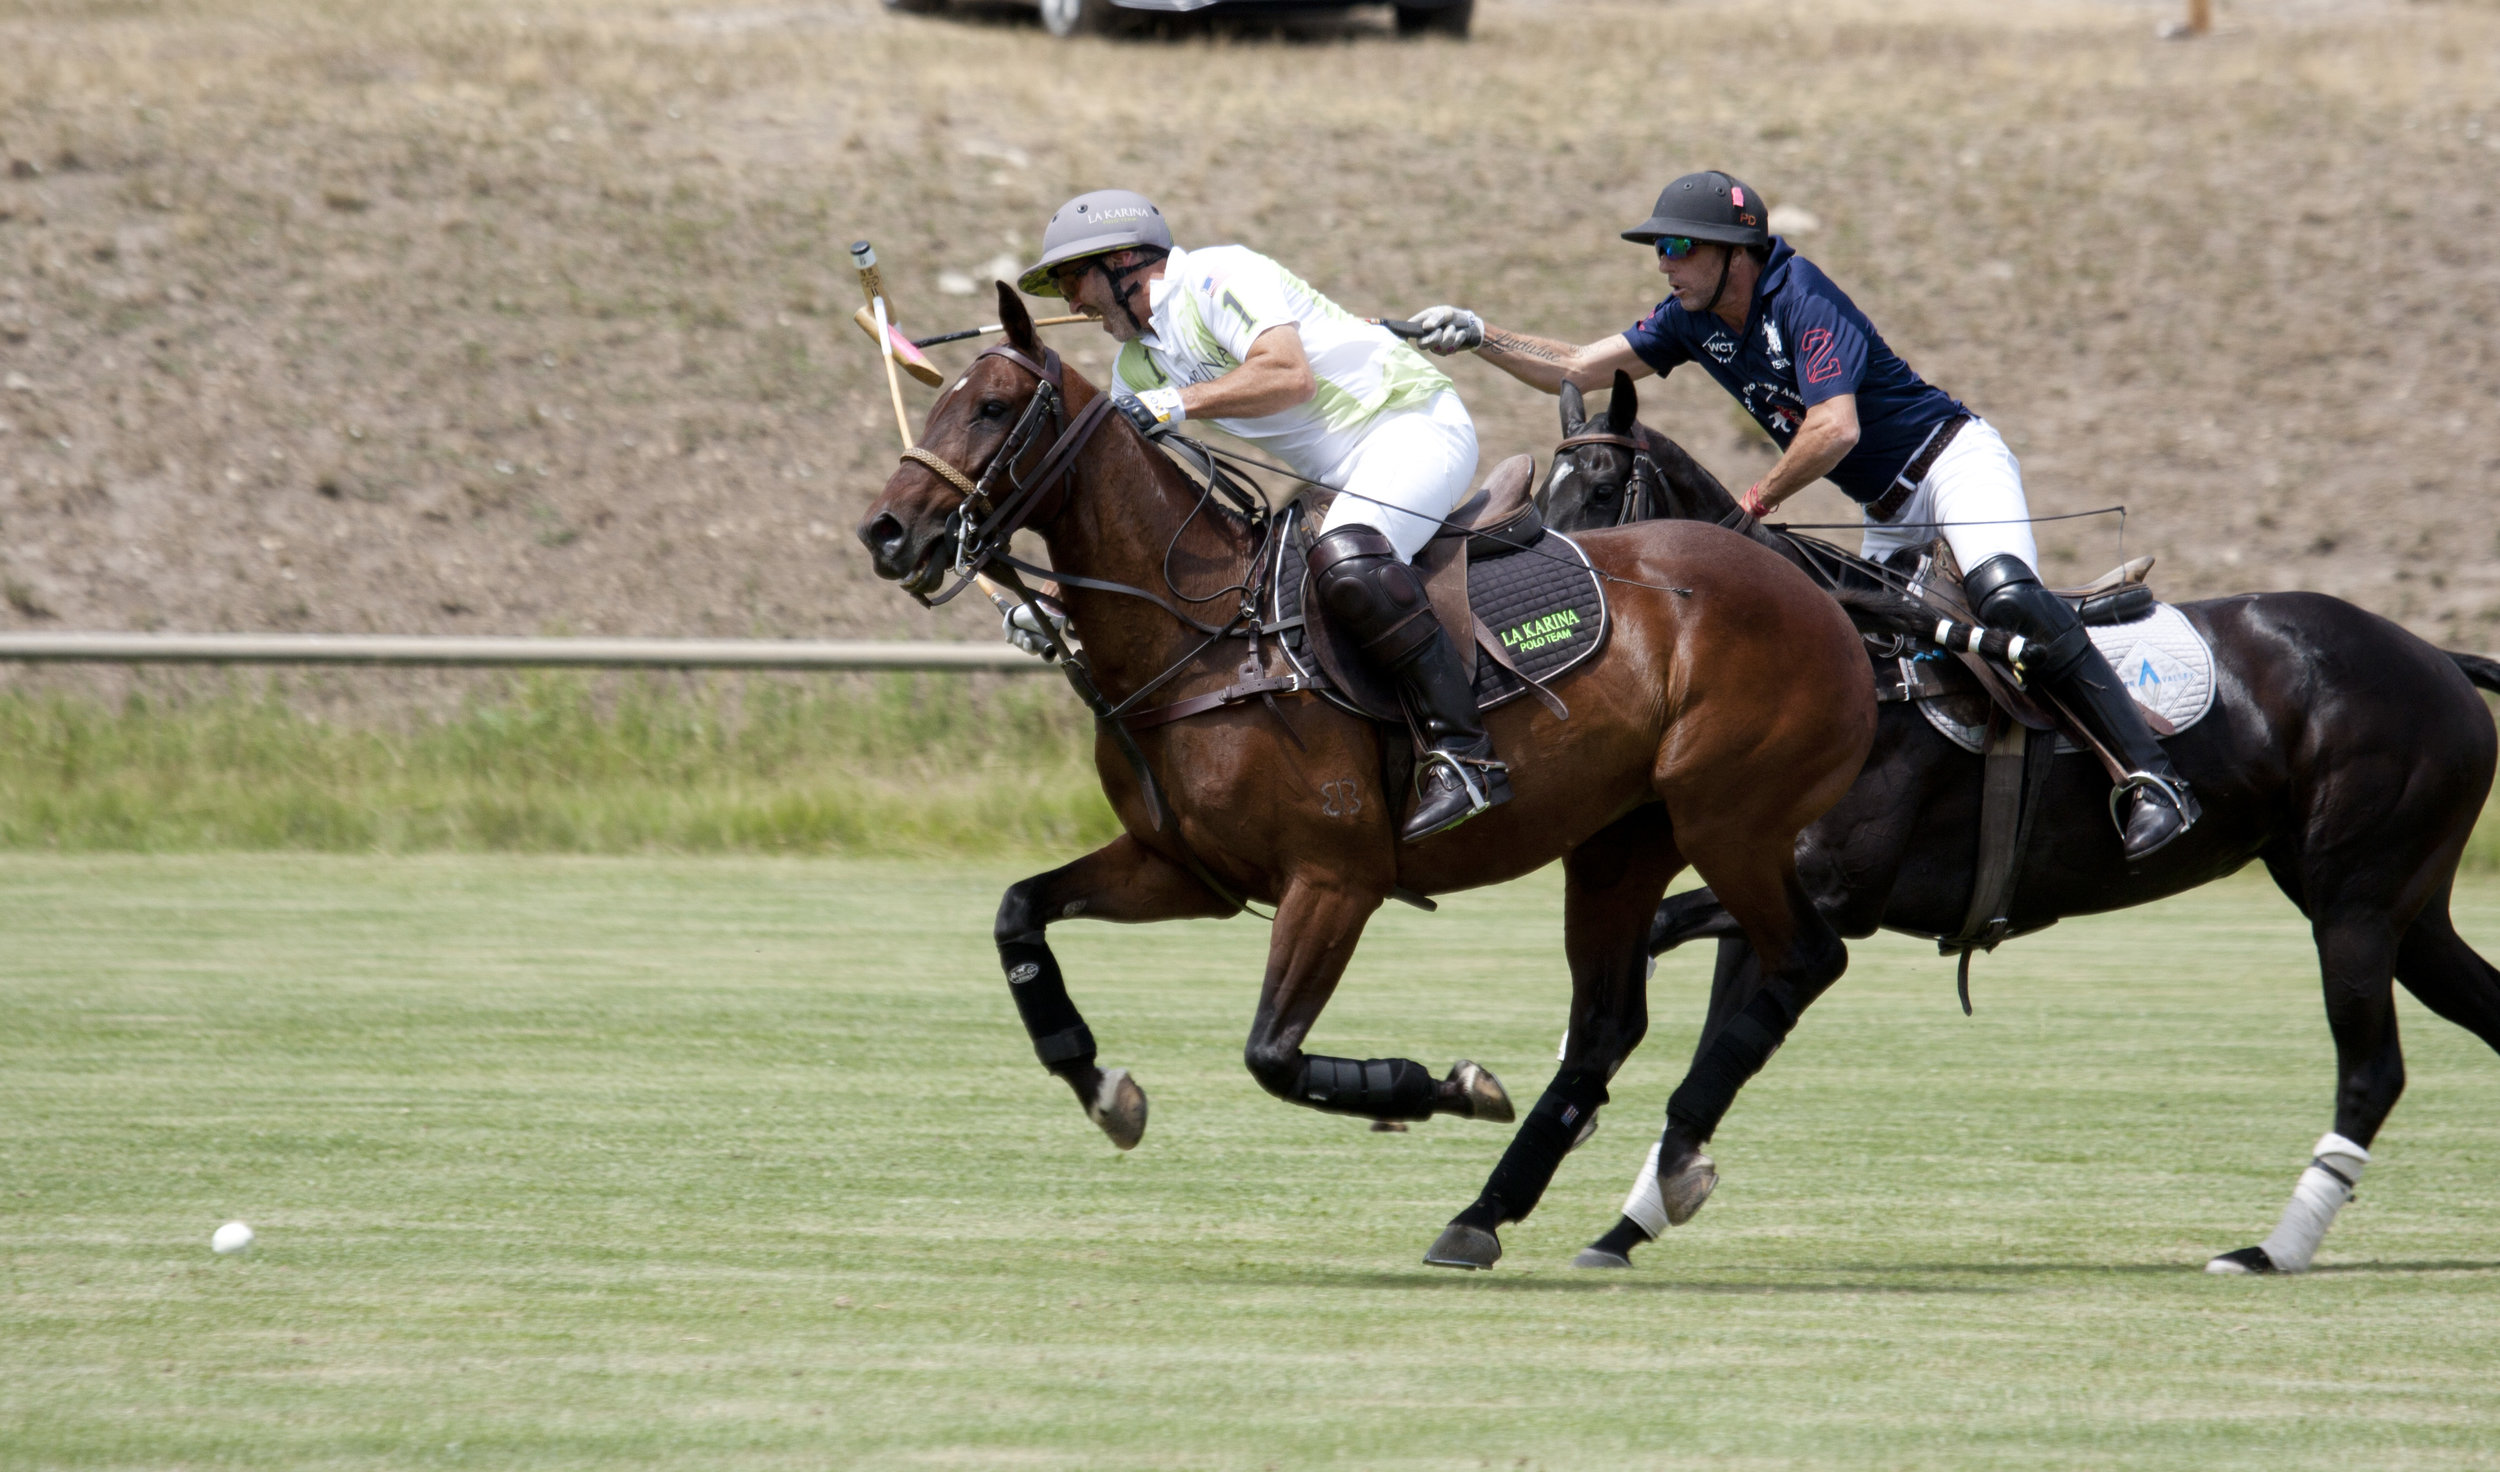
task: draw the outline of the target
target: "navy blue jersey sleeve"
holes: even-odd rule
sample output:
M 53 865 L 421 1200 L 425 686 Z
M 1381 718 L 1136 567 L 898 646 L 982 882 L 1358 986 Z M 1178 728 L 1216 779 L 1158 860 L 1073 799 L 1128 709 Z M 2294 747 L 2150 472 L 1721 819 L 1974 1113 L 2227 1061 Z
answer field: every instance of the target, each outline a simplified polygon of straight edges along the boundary
M 1623 335 L 1638 357 L 1659 376 L 1664 377 L 1675 367 L 1692 359 L 1680 340 L 1667 323 L 1667 316 L 1674 303 L 1671 298 L 1663 303 L 1649 316 L 1625 331 Z
M 1869 353 L 1866 333 L 1850 320 L 1852 315 L 1840 304 L 1815 292 L 1782 293 L 1779 316 L 1794 357 L 1797 392 L 1807 408 L 1835 397 L 1857 393 L 1867 367 Z

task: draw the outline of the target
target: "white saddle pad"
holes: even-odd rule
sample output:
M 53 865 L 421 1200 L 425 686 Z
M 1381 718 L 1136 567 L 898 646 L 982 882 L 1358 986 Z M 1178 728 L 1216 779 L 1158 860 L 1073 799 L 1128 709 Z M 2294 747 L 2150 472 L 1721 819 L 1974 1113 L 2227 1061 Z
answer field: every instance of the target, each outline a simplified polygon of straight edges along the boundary
M 2178 730 L 2185 731 L 2209 712 L 2215 695 L 2215 669 L 2211 647 L 2177 607 L 2160 603 L 2149 617 L 2129 624 L 2088 628 L 2088 633 L 2140 706 L 2167 719 Z
M 2208 713 L 2214 699 L 2215 671 L 2211 647 L 2176 607 L 2159 603 L 2148 617 L 2129 624 L 2091 627 L 2086 631 L 2140 706 L 2169 720 L 2176 730 L 2185 731 Z M 1937 700 L 1917 702 L 1934 729 L 1973 753 L 1984 751 L 1986 728 L 1964 726 L 1947 716 Z M 2061 735 L 2059 751 L 2074 749 Z

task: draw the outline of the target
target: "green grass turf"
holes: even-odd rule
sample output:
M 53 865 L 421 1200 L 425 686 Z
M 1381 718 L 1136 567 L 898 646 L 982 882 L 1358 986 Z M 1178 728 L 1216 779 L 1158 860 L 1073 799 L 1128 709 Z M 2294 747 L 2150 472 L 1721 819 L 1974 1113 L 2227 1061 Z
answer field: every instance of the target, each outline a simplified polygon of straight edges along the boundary
M 1700 953 L 1661 968 L 1650 1045 L 1620 1076 L 1608 1122 L 1487 1276 L 1422 1269 L 1418 1255 L 1495 1159 L 1506 1129 L 1441 1120 L 1387 1137 L 1265 1098 L 1238 1065 L 1265 926 L 1060 927 L 1060 951 L 1110 1061 L 1137 1069 L 1155 1109 L 1143 1148 L 1117 1155 L 1030 1059 L 985 938 L 1004 867 L 819 860 L 20 856 L 0 858 L 0 1466 L 117 1467 L 2489 1467 L 2500 1463 L 2500 1058 L 2405 1002 L 2413 1084 L 2313 1276 L 2280 1282 L 2204 1277 L 2203 1258 L 2264 1234 L 2328 1114 L 2331 1057 L 2303 928 L 2263 881 L 2244 878 L 2147 912 L 2067 924 L 1981 960 L 1965 1021 L 1946 964 L 1904 939 L 1874 940 L 1721 1131 L 1719 1195 L 1626 1276 L 1568 1272 L 1570 1252 L 1610 1220 L 1686 1050 L 1707 975 Z M 1564 1004 L 1555 883 L 1547 877 L 1379 920 L 1316 1044 L 1338 1051 L 1484 1060 L 1526 1104 L 1547 1074 Z M 2500 956 L 2500 883 L 2474 880 L 2458 906 L 2466 933 Z M 208 1233 L 237 1216 L 262 1233 L 248 1258 L 213 1258 Z

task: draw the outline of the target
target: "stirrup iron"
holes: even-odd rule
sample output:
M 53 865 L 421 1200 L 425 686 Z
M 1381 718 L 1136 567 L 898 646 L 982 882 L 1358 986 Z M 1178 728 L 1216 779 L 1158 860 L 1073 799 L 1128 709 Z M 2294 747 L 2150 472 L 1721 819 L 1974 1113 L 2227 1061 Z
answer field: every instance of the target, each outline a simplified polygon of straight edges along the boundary
M 2183 779 L 2174 781 L 2147 771 L 2137 770 L 2126 775 L 2109 791 L 2108 808 L 2113 825 L 2124 831 L 2125 819 L 2121 812 L 2121 803 L 2130 792 L 2146 790 L 2168 804 L 2180 820 L 2179 834 L 2183 835 L 2193 826 L 2195 818 L 2181 789 L 2186 785 Z
M 1418 762 L 1417 785 L 1420 790 L 1422 771 L 1436 764 L 1445 767 L 1459 783 L 1468 796 L 1470 807 L 1465 816 L 1470 817 L 1480 814 L 1492 805 L 1486 788 L 1469 769 L 1481 768 L 1489 775 L 1497 773 L 1506 778 L 1508 773 L 1507 764 L 1495 759 L 1469 757 L 1434 747 L 1423 753 Z

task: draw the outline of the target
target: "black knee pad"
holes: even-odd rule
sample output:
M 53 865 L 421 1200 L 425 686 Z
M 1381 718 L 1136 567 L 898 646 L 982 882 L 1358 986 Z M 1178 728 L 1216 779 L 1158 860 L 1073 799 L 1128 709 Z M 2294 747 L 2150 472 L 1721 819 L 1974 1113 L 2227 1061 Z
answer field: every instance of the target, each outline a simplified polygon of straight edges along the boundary
M 1397 557 L 1393 543 L 1374 528 L 1349 525 L 1326 534 L 1315 544 L 1310 555 L 1311 577 L 1323 606 L 1372 658 L 1393 665 L 1410 654 L 1435 630 L 1422 577 Z
M 1965 578 L 1964 588 L 1982 624 L 2021 635 L 2037 651 L 2024 654 L 2022 662 L 2031 673 L 2053 680 L 2063 676 L 2085 657 L 2091 645 L 2078 616 L 2065 600 L 2043 586 L 2028 565 L 2012 554 L 2001 554 L 1986 561 Z
M 1020 1016 L 1042 1064 L 1055 1073 L 1071 1065 L 1090 1065 L 1097 1053 L 1094 1039 L 1066 992 L 1060 969 L 1046 941 L 1017 939 L 999 943 L 998 951 Z

